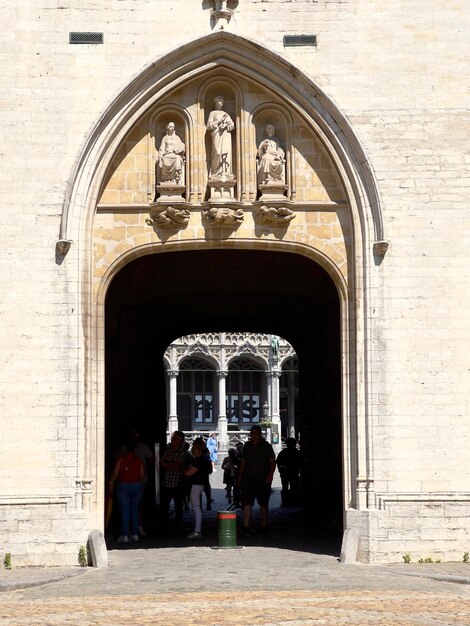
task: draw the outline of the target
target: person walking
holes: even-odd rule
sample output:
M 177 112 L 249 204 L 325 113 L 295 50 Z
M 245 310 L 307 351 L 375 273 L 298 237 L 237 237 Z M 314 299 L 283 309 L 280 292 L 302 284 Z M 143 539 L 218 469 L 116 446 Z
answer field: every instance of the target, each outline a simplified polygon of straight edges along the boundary
M 137 440 L 132 436 L 126 443 L 126 451 L 117 459 L 109 481 L 109 489 L 112 494 L 116 480 L 118 481 L 117 490 L 117 496 L 120 513 L 120 535 L 117 541 L 118 543 L 139 542 L 139 505 L 142 494 L 142 482 L 144 478 L 144 466 L 136 452 Z
M 286 439 L 286 448 L 280 451 L 276 460 L 277 467 L 280 474 L 282 487 L 281 494 L 281 500 L 282 506 L 291 506 L 296 504 L 298 499 L 299 491 L 300 452 L 297 448 L 297 441 L 293 438 Z
M 213 472 L 217 471 L 215 465 L 218 459 L 218 450 L 217 433 L 210 433 L 210 434 L 207 440 L 206 445 L 210 455 L 210 459 L 212 463 Z
M 164 470 L 161 482 L 161 526 L 163 533 L 168 530 L 169 509 L 171 501 L 174 500 L 175 514 L 175 531 L 178 532 L 181 528 L 183 515 L 184 497 L 184 487 L 183 474 L 189 462 L 189 456 L 184 447 L 185 440 L 184 433 L 178 430 L 172 433 L 170 445 L 163 455 L 160 461 L 160 467 Z
M 243 509 L 243 525 L 241 535 L 250 536 L 250 525 L 253 505 L 256 499 L 260 507 L 260 523 L 263 534 L 268 535 L 268 508 L 271 491 L 271 485 L 276 465 L 274 451 L 271 445 L 263 438 L 260 426 L 254 425 L 250 430 L 250 439 L 244 444 L 240 469 L 241 497 Z
M 202 508 L 201 503 L 202 497 L 202 493 L 212 471 L 212 465 L 209 459 L 204 454 L 204 444 L 200 441 L 195 440 L 193 444 L 191 452 L 192 458 L 188 467 L 184 472 L 185 476 L 191 481 L 190 501 L 195 515 L 195 526 L 193 531 L 187 535 L 187 539 L 200 539 L 202 536 Z

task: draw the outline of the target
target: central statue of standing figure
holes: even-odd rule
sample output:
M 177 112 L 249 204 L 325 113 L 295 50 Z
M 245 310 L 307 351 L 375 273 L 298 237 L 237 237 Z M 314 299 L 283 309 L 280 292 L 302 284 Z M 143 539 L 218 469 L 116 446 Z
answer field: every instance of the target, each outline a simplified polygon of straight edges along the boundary
M 208 119 L 207 128 L 211 133 L 212 143 L 210 173 L 210 179 L 233 178 L 232 165 L 232 141 L 230 133 L 234 130 L 235 125 L 228 113 L 224 112 L 223 108 L 225 100 L 223 96 L 219 95 L 214 100 L 216 108 L 210 114 Z

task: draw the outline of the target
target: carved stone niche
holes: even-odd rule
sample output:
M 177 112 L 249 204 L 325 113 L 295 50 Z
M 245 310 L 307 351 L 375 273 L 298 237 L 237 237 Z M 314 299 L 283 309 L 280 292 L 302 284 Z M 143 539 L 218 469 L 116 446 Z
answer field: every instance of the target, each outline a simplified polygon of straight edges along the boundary
M 237 225 L 243 222 L 244 218 L 244 213 L 242 208 L 216 207 L 211 207 L 202 211 L 203 218 L 210 224 L 219 225 L 231 225 L 229 226 Z
M 165 124 L 165 129 L 158 148 L 155 166 L 156 178 L 156 189 L 157 203 L 166 203 L 185 202 L 185 193 L 186 189 L 185 182 L 186 147 L 177 132 L 178 128 L 177 123 L 172 119 L 178 119 L 177 116 L 167 113 L 167 118 L 171 118 Z
M 285 130 L 286 122 L 280 118 L 276 112 L 268 112 L 268 110 L 258 122 L 257 128 L 264 126 L 261 137 L 257 147 L 257 177 L 260 202 L 268 202 L 272 200 L 280 200 L 285 198 L 287 189 L 286 178 L 286 163 L 285 142 L 276 135 L 276 124 Z
M 272 206 L 262 205 L 255 208 L 253 211 L 254 220 L 256 224 L 263 225 L 286 227 L 295 218 L 295 214 L 290 208 L 283 206 Z
M 159 206 L 155 204 L 150 213 L 150 219 L 146 220 L 149 225 L 161 228 L 173 229 L 177 229 L 186 227 L 190 218 L 190 211 L 185 207 L 179 206 L 175 207 L 171 206 Z

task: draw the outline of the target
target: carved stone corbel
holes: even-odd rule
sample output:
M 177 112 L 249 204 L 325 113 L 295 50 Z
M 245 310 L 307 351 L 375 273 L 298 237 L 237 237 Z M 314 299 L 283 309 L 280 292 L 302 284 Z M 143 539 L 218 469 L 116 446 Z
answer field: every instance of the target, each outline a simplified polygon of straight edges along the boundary
M 214 7 L 211 11 L 211 18 L 213 25 L 213 30 L 225 30 L 229 24 L 231 18 L 233 14 L 234 10 L 238 4 L 238 0 L 212 0 Z
M 65 256 L 68 252 L 71 246 L 72 242 L 71 240 L 61 239 L 56 242 L 56 249 L 61 256 Z
M 203 216 L 206 221 L 212 224 L 219 225 L 229 225 L 240 224 L 244 219 L 244 213 L 242 208 L 237 209 L 225 207 L 220 208 L 212 207 L 202 211 Z
M 254 209 L 253 213 L 255 222 L 260 225 L 281 226 L 286 226 L 296 217 L 292 210 L 287 207 L 278 207 L 263 205 Z
M 373 255 L 382 258 L 384 257 L 389 247 L 389 242 L 384 240 L 380 240 L 382 241 L 378 241 L 374 242 L 373 247 Z
M 163 208 L 153 209 L 150 214 L 150 219 L 146 220 L 149 225 L 153 226 L 157 226 L 160 228 L 182 228 L 187 226 L 190 218 L 190 211 L 185 208 L 177 208 L 170 206 Z

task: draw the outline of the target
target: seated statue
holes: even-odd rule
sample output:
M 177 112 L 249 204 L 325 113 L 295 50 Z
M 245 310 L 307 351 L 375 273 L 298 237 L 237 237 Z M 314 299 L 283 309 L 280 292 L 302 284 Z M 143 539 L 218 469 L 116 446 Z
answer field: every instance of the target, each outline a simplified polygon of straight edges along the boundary
M 266 185 L 272 182 L 285 183 L 285 154 L 283 149 L 281 148 L 279 140 L 275 136 L 275 128 L 273 124 L 267 123 L 265 130 L 266 137 L 260 142 L 257 153 L 258 161 L 258 184 Z
M 185 145 L 175 133 L 175 123 L 169 122 L 166 127 L 166 133 L 162 139 L 158 153 L 158 163 L 160 172 L 158 184 L 167 183 L 171 183 L 179 185 L 184 185 L 184 161 Z

